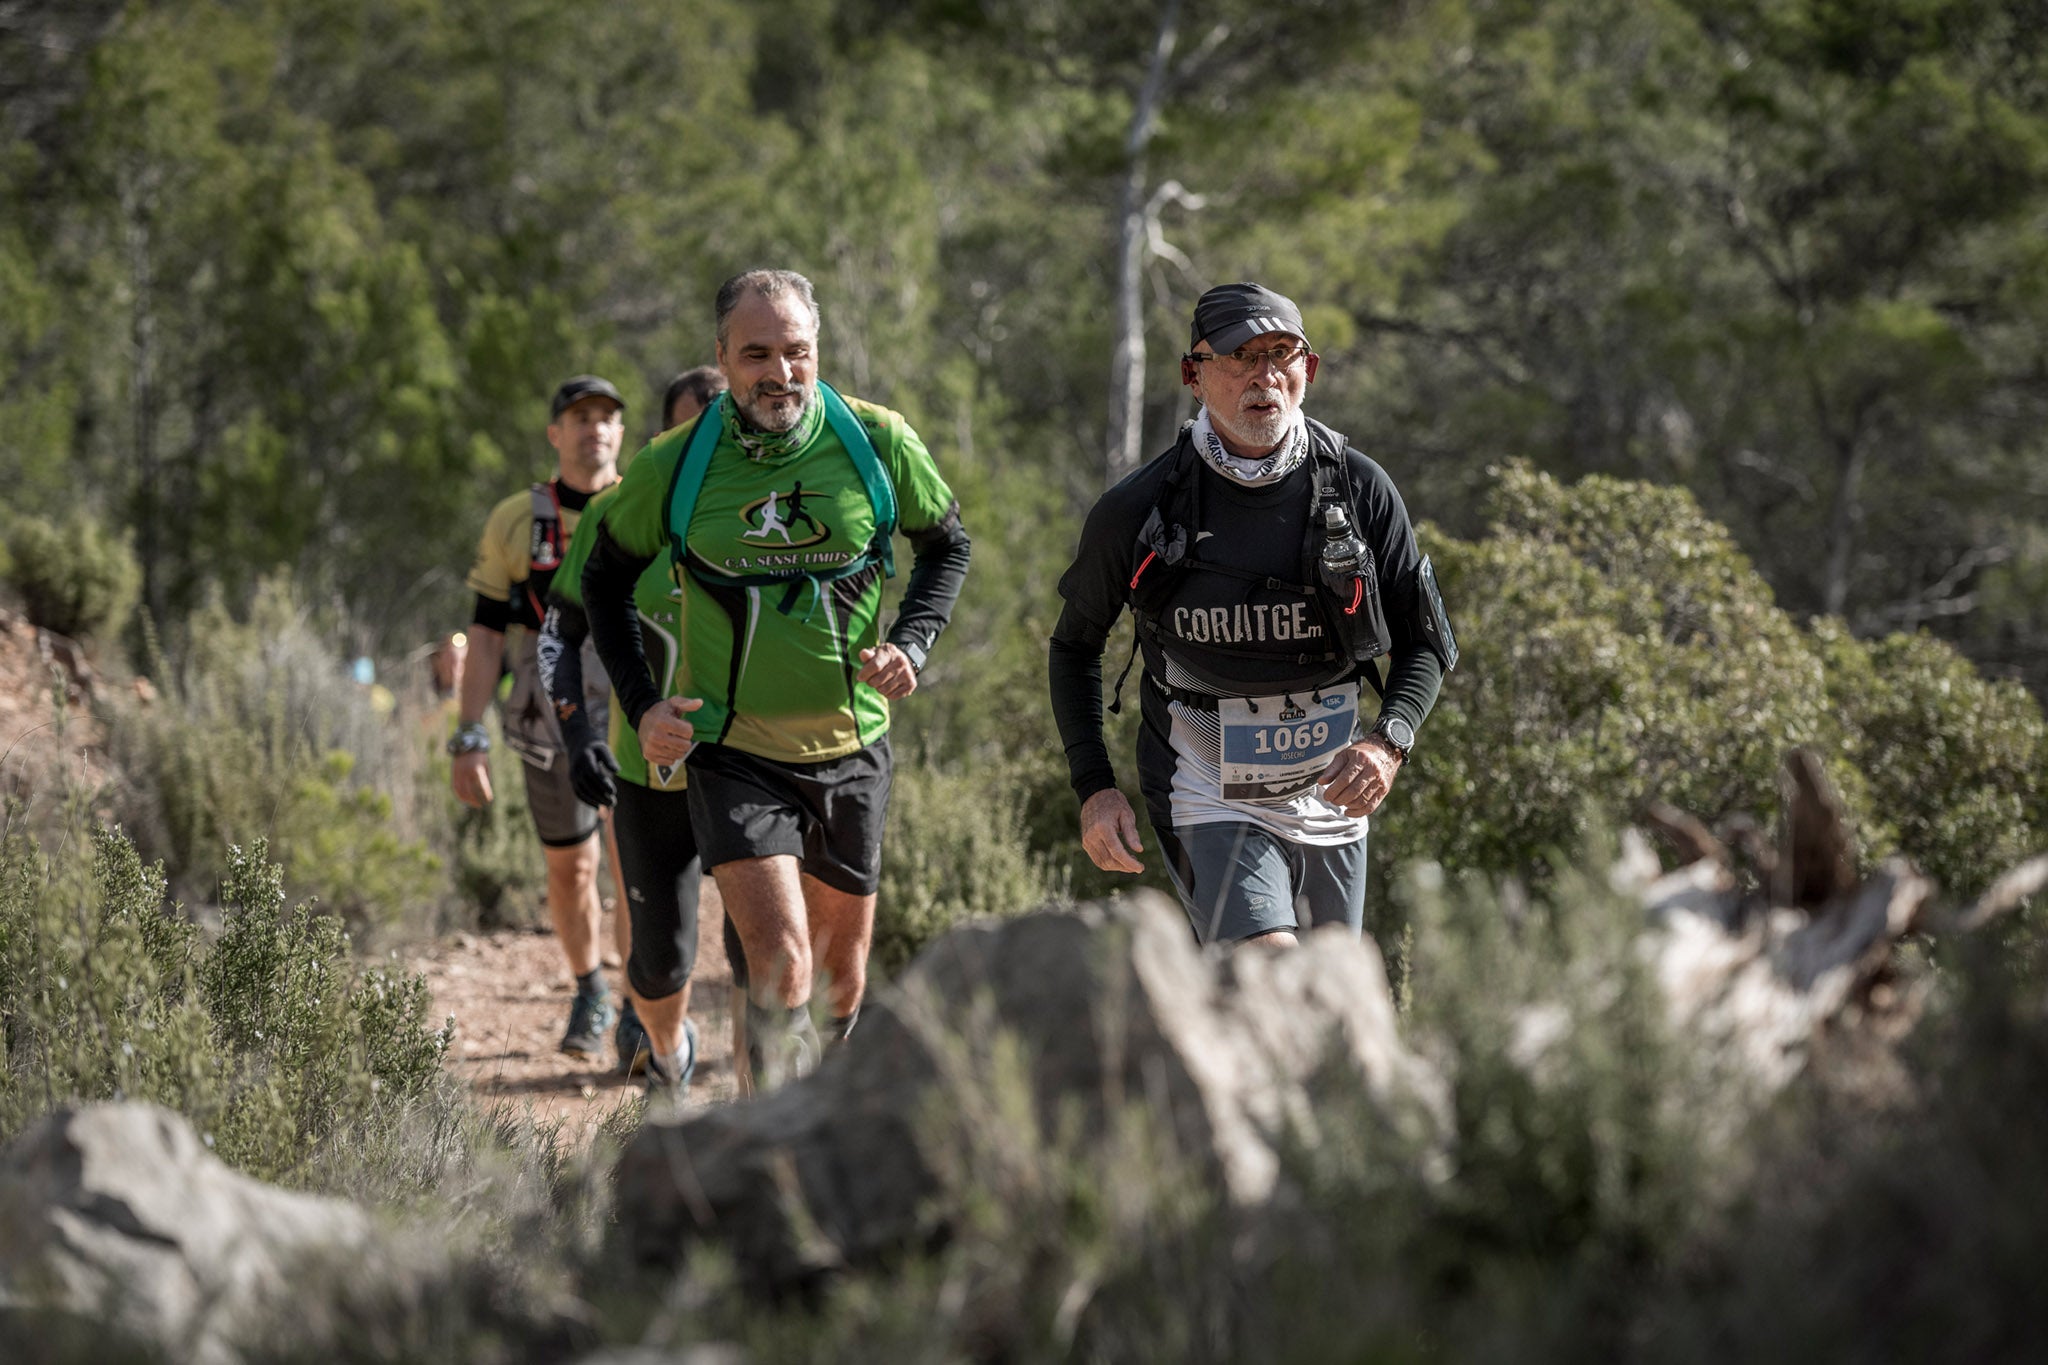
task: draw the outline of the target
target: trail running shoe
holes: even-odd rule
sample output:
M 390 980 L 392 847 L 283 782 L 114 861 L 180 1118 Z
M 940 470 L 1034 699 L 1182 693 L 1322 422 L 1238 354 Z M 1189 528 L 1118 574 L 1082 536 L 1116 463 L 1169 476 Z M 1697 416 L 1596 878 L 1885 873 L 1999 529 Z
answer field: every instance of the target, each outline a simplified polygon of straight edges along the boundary
M 603 1055 L 606 1033 L 616 1020 L 616 1012 L 605 995 L 588 995 L 579 990 L 572 1003 L 568 1024 L 560 1045 L 561 1053 L 597 1059 Z
M 761 1006 L 749 1001 L 746 1006 L 746 1035 L 747 1061 L 753 1077 L 753 1091 L 757 1096 L 809 1075 L 817 1066 L 821 1053 L 821 1042 L 806 1006 L 791 1007 Z
M 661 1067 L 650 1051 L 644 1068 L 647 1106 L 650 1112 L 678 1113 L 686 1100 L 698 1049 L 697 1029 L 693 1021 L 686 1018 L 684 1025 L 684 1044 L 679 1075 L 671 1077 Z
M 638 1019 L 632 1000 L 628 998 L 621 1008 L 614 1034 L 614 1041 L 617 1053 L 619 1074 L 629 1077 L 640 1074 L 644 1071 L 651 1053 L 651 1047 L 644 1027 Z

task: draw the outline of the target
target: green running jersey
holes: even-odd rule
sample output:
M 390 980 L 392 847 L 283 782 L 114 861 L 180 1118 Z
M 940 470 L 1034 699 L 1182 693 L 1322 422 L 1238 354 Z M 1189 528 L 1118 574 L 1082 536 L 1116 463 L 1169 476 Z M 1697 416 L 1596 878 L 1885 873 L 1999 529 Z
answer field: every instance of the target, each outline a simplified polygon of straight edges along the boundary
M 683 549 L 681 660 L 666 694 L 703 698 L 704 706 L 692 716 L 698 738 L 781 762 L 816 762 L 848 755 L 886 734 L 890 718 L 886 698 L 856 678 L 860 652 L 879 643 L 884 574 L 879 565 L 834 582 L 798 577 L 787 583 L 750 584 L 733 581 L 765 573 L 828 574 L 862 556 L 875 530 L 875 514 L 858 469 L 829 424 L 820 422 L 811 440 L 780 458 L 755 458 L 722 431 L 691 514 Z M 673 547 L 667 522 L 671 484 L 695 422 L 660 436 L 637 455 L 614 496 L 584 524 L 602 521 L 613 541 L 629 554 L 667 560 Z M 940 526 L 955 499 L 923 442 L 897 412 L 848 397 L 896 491 L 899 530 L 916 531 Z
M 643 649 L 658 687 L 666 694 L 672 693 L 675 669 L 680 657 L 682 595 L 666 557 L 657 557 L 636 580 L 634 599 L 642 635 Z M 685 764 L 652 765 L 643 757 L 635 730 L 626 724 L 615 699 L 609 710 L 608 742 L 618 763 L 620 779 L 658 790 L 683 790 L 687 784 Z M 617 492 L 617 484 L 599 493 L 587 506 L 553 579 L 551 592 L 569 602 L 581 605 L 581 577 L 595 538 L 601 506 Z

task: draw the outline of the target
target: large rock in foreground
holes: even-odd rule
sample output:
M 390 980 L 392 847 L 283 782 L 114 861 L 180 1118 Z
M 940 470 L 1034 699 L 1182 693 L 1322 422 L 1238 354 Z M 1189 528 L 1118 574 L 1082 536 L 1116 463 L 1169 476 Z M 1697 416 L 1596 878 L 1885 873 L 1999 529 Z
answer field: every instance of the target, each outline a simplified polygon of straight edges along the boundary
M 366 1214 L 346 1202 L 285 1191 L 240 1175 L 212 1156 L 186 1121 L 171 1111 L 143 1104 L 107 1104 L 54 1113 L 23 1133 L 0 1157 L 0 1312 L 36 1307 L 66 1310 L 89 1319 L 115 1322 L 136 1338 L 157 1344 L 173 1358 L 206 1362 L 234 1359 L 230 1341 L 290 1301 L 293 1268 L 308 1256 L 336 1257 L 365 1247 L 371 1232 Z
M 616 1176 L 619 1219 L 626 1245 L 640 1261 L 670 1265 L 701 1241 L 728 1246 L 757 1285 L 786 1288 L 837 1267 L 943 1238 L 959 1204 L 943 1173 L 954 1165 L 944 1146 L 963 1123 L 1002 1123 L 995 1093 L 1004 1036 L 1017 1040 L 1038 1132 L 1027 1140 L 1087 1143 L 1103 1134 L 1124 1100 L 1139 1097 L 1178 1157 L 1240 1205 L 1258 1204 L 1272 1192 L 1279 1168 L 1276 1145 L 1289 1129 L 1314 1131 L 1314 1090 L 1336 1078 L 1361 1088 L 1395 1124 L 1426 1138 L 1441 1130 L 1446 1098 L 1439 1078 L 1401 1044 L 1386 976 L 1376 948 L 1339 932 L 1309 934 L 1298 951 L 1202 953 L 1174 902 L 1149 891 L 1123 900 L 956 930 L 929 947 L 897 986 L 867 1007 L 854 1038 L 809 1079 L 755 1102 L 643 1126 L 623 1156 Z

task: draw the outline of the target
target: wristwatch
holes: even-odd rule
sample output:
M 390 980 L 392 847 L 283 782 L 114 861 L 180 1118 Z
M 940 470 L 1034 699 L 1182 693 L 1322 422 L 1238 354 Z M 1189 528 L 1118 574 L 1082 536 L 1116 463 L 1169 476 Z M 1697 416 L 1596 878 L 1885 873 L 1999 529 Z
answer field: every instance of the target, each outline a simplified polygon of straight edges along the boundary
M 921 674 L 927 660 L 927 650 L 916 643 L 907 641 L 896 645 L 910 663 L 914 674 Z
M 447 743 L 446 750 L 453 757 L 475 752 L 488 752 L 491 746 L 488 732 L 481 722 L 473 722 L 459 727 Z
M 1415 730 L 1407 721 L 1396 715 L 1387 715 L 1380 718 L 1373 732 L 1398 752 L 1404 762 L 1409 758 L 1415 741 Z

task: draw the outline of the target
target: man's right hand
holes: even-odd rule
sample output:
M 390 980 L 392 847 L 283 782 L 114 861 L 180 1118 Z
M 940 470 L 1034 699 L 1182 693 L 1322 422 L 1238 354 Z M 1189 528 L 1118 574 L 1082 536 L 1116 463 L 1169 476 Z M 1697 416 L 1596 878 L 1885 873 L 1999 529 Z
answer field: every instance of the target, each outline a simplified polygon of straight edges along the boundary
M 666 765 L 684 760 L 693 745 L 694 727 L 686 718 L 687 714 L 702 707 L 702 699 L 671 697 L 661 700 L 642 714 L 637 727 L 642 753 L 650 762 Z
M 489 772 L 488 753 L 481 751 L 475 751 L 454 756 L 451 768 L 451 783 L 454 793 L 465 805 L 480 809 L 493 801 L 493 791 Z
M 1084 803 L 1081 812 L 1081 831 L 1083 846 L 1097 867 L 1103 870 L 1139 873 L 1145 870 L 1134 854 L 1144 851 L 1134 812 L 1120 790 L 1109 788 L 1091 795 Z

